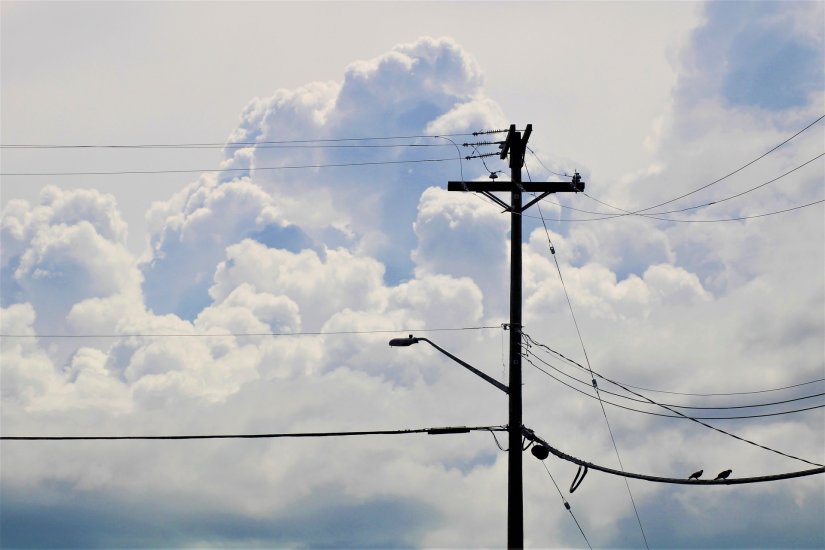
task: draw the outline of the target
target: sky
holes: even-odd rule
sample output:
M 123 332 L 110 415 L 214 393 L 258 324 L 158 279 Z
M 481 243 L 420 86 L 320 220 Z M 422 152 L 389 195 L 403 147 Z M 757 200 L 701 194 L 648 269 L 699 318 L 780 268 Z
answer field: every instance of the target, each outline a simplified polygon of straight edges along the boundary
M 0 424 L 3 436 L 167 435 L 395 430 L 448 426 L 499 426 L 507 423 L 507 397 L 425 344 L 391 349 L 390 337 L 423 336 L 506 384 L 510 217 L 483 196 L 447 191 L 447 181 L 510 179 L 506 160 L 458 158 L 497 151 L 496 146 L 463 147 L 463 142 L 503 140 L 503 133 L 474 137 L 468 133 L 532 124 L 524 181 L 565 181 L 578 170 L 587 192 L 547 198 L 523 216 L 524 330 L 534 344 L 524 350 L 524 424 L 564 453 L 614 469 L 676 479 L 733 469 L 732 477 L 754 477 L 808 469 L 825 461 L 825 160 L 825 5 L 821 2 L 392 2 L 3 2 L 0 9 Z M 506 545 L 507 457 L 489 431 L 450 435 L 420 434 L 319 439 L 140 441 L 1 441 L 0 446 L 0 545 L 4 547 L 474 548 Z M 536 548 L 588 546 L 553 485 L 557 483 L 592 547 L 605 548 L 688 548 L 825 547 L 825 483 L 821 475 L 751 485 L 687 486 L 628 480 L 636 511 L 623 479 L 592 470 L 574 494 L 567 491 L 577 466 L 550 456 L 543 464 L 524 453 L 525 546 Z M 551 350 L 660 403 L 703 418 L 791 413 L 705 422 L 764 448 L 667 414 L 662 408 L 604 393 L 604 412 L 591 394 L 589 375 Z M 199 145 L 183 147 L 9 147 L 19 145 Z M 602 380 L 600 389 L 638 398 Z

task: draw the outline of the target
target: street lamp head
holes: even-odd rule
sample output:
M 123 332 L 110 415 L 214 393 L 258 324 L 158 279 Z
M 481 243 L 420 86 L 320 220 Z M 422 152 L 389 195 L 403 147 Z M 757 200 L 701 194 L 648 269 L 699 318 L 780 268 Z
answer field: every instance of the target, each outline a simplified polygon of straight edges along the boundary
M 407 338 L 396 338 L 389 341 L 389 346 L 394 347 L 405 347 L 414 344 L 418 343 L 420 339 L 416 338 L 411 335 Z

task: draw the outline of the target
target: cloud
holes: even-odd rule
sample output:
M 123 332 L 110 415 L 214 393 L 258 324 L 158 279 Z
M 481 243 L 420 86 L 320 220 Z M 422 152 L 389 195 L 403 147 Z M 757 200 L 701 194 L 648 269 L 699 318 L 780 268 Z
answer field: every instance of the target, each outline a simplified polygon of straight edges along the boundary
M 258 186 L 245 179 L 220 183 L 213 178 L 205 177 L 175 194 L 169 201 L 155 203 L 148 213 L 151 252 L 142 267 L 145 278 L 144 290 L 148 306 L 157 313 L 173 313 L 192 319 L 210 302 L 207 293 L 216 264 L 223 258 L 226 247 L 250 237 L 268 245 L 296 251 L 315 247 L 314 243 L 301 229 L 284 219 L 275 200 Z
M 821 33 L 809 32 L 811 22 L 822 19 L 821 6 L 803 2 L 782 3 L 770 2 L 756 4 L 719 2 L 706 4 L 706 23 L 694 32 L 694 48 L 686 52 L 685 59 L 686 69 L 680 83 L 680 98 L 691 103 L 708 98 L 709 93 L 716 94 L 731 108 L 746 108 L 751 107 L 774 111 L 806 106 L 814 94 L 825 86 L 824 62 Z
M 125 250 L 126 227 L 111 196 L 92 190 L 45 190 L 38 205 L 12 200 L 3 212 L 2 409 L 4 434 L 132 434 L 263 433 L 503 424 L 508 402 L 500 392 L 425 344 L 391 349 L 386 340 L 412 332 L 431 339 L 496 379 L 507 381 L 506 332 L 470 328 L 497 325 L 508 317 L 509 215 L 480 197 L 443 191 L 443 183 L 463 174 L 453 162 L 292 171 L 266 170 L 203 176 L 148 209 L 148 252 L 138 259 Z M 410 435 L 355 438 L 45 444 L 3 443 L 2 544 L 130 545 L 501 546 L 505 539 L 507 457 L 486 432 L 458 436 Z M 533 218 L 524 218 L 524 324 L 531 337 L 613 379 L 655 390 L 718 393 L 774 388 L 822 377 L 823 308 L 822 273 L 825 251 L 821 209 L 727 224 L 682 224 L 632 217 L 577 223 L 552 220 L 582 215 L 547 205 L 547 231 Z M 248 103 L 228 143 L 257 145 L 224 149 L 224 166 L 233 169 L 455 156 L 455 149 L 443 140 L 415 140 L 422 150 L 266 147 L 284 139 L 450 133 L 502 125 L 504 110 L 486 95 L 479 65 L 453 40 L 423 38 L 347 68 L 342 80 L 286 89 Z M 615 468 L 614 435 L 627 470 L 680 477 L 700 468 L 755 476 L 804 466 L 691 423 L 606 406 L 611 434 L 599 404 L 524 364 L 525 423 L 569 453 Z M 618 207 L 644 206 L 688 192 L 730 170 L 729 163 L 769 148 L 818 108 L 817 98 L 799 106 L 796 94 L 768 119 L 742 108 L 724 92 L 725 67 L 697 65 L 675 92 L 678 100 L 653 145 L 657 162 L 615 182 L 588 177 L 588 193 Z M 652 546 L 821 542 L 822 494 L 811 479 L 744 489 L 709 488 L 709 493 L 638 482 L 631 485 Z M 593 472 L 570 500 L 593 545 L 615 547 L 641 544 L 623 481 Z M 525 454 L 525 530 L 532 546 L 580 546 L 583 541 L 532 456 Z M 741 421 L 719 421 L 720 428 L 815 461 L 824 445 L 820 411 Z M 815 164 L 796 179 L 683 215 L 687 220 L 761 212 L 821 196 L 821 166 Z M 743 43 L 774 11 L 750 10 L 729 43 L 711 42 L 711 32 L 734 8 L 710 7 L 705 28 L 695 33 L 684 60 Z M 758 176 L 781 173 L 818 151 L 814 133 L 760 163 Z M 591 391 L 589 375 L 533 345 L 529 358 L 578 389 Z M 774 398 L 761 394 L 709 398 L 648 392 L 678 406 L 749 405 Z M 754 172 L 696 193 L 696 201 L 714 201 L 753 185 Z M 769 394 L 795 399 L 815 392 L 813 384 Z M 573 479 L 572 464 L 547 462 L 557 479 Z M 464 163 L 466 180 L 487 176 L 478 164 Z M 101 335 L 81 340 L 45 338 L 45 333 Z M 800 536 L 777 531 L 781 517 L 789 518 Z M 662 410 L 609 395 L 609 399 L 654 413 Z M 561 159 L 542 158 L 554 171 L 568 165 Z M 782 514 L 772 514 L 768 502 L 781 502 Z M 684 529 L 685 516 L 704 530 Z M 561 199 L 581 207 L 586 196 Z M 167 516 L 159 530 L 145 529 Z M 573 326 L 565 290 L 577 319 Z
M 508 294 L 500 290 L 501 281 L 507 280 L 509 252 L 505 238 L 508 228 L 507 217 L 502 215 L 499 209 L 469 193 L 450 192 L 437 188 L 428 188 L 421 196 L 418 215 L 413 227 L 417 238 L 417 246 L 412 253 L 417 275 L 446 274 L 455 277 L 471 277 L 480 286 L 487 305 L 487 314 L 505 315 Z
M 48 332 L 61 326 L 73 307 L 84 300 L 110 299 L 122 294 L 131 294 L 132 301 L 138 296 L 141 276 L 125 246 L 126 229 L 112 197 L 93 190 L 62 191 L 54 187 L 46 187 L 41 194 L 40 204 L 32 208 L 24 201 L 12 201 L 3 212 L 3 305 L 30 302 L 37 312 L 37 330 Z
M 258 290 L 267 292 L 276 296 L 289 296 L 297 305 L 306 330 L 315 330 L 335 312 L 347 307 L 360 309 L 369 307 L 379 299 L 375 293 L 382 284 L 383 266 L 372 258 L 355 256 L 345 249 L 327 250 L 323 260 L 315 251 L 306 250 L 296 253 L 281 249 L 267 247 L 251 240 L 246 240 L 227 248 L 227 260 L 218 265 L 214 278 L 215 282 L 209 289 L 210 297 L 217 301 L 224 301 L 241 283 L 248 283 Z
M 346 247 L 378 258 L 385 264 L 388 281 L 397 282 L 413 275 L 409 252 L 414 244 L 415 199 L 423 189 L 458 169 L 412 164 L 404 171 L 395 166 L 315 172 L 268 171 L 274 167 L 361 162 L 392 162 L 432 158 L 456 158 L 454 146 L 445 140 L 399 140 L 398 144 L 432 145 L 418 150 L 407 148 L 352 149 L 359 145 L 393 145 L 388 142 L 333 142 L 325 149 L 277 145 L 286 136 L 294 137 L 296 128 L 309 137 L 331 140 L 354 136 L 387 135 L 417 135 L 437 129 L 449 133 L 501 123 L 501 109 L 482 93 L 483 76 L 474 59 L 450 39 L 421 38 L 373 59 L 356 62 L 347 68 L 342 82 L 313 83 L 291 90 L 282 89 L 266 99 L 255 99 L 243 110 L 240 123 L 228 139 L 223 168 L 233 169 L 259 169 L 241 178 L 236 171 L 217 177 L 204 176 L 168 200 L 154 204 L 147 216 L 150 233 L 150 250 L 143 266 L 147 303 L 155 313 L 175 313 L 192 320 L 208 303 L 209 278 L 227 247 L 249 237 L 270 246 L 297 252 L 310 248 L 322 254 L 324 247 Z

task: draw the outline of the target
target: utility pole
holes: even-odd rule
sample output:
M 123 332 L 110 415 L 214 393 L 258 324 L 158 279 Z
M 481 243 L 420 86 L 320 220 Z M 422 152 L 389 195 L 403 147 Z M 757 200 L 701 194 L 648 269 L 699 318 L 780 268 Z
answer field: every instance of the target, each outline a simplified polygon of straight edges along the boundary
M 448 182 L 448 191 L 479 192 L 492 200 L 511 214 L 511 266 L 510 273 L 509 404 L 508 439 L 508 494 L 507 547 L 511 549 L 523 549 L 523 486 L 522 463 L 522 375 L 521 354 L 522 324 L 522 213 L 551 193 L 562 192 L 579 192 L 585 188 L 577 173 L 571 182 L 521 182 L 521 173 L 528 141 L 532 130 L 532 125 L 528 124 L 523 134 L 511 124 L 506 139 L 501 147 L 500 159 L 510 158 L 511 182 L 486 181 L 464 182 Z M 522 206 L 522 192 L 540 193 L 537 197 Z M 509 206 L 493 192 L 508 192 L 512 195 Z

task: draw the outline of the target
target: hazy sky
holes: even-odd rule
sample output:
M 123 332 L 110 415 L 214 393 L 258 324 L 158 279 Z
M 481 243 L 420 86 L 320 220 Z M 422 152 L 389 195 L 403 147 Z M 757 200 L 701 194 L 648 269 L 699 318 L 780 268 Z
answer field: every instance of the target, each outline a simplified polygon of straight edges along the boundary
M 823 405 L 825 386 L 825 161 L 825 122 L 820 121 L 765 157 L 724 179 L 824 115 L 825 13 L 822 2 L 622 3 L 249 2 L 2 2 L 0 25 L 0 200 L 2 211 L 0 282 L 0 408 L 3 435 L 131 435 L 373 430 L 507 423 L 507 401 L 497 391 L 424 345 L 389 349 L 387 339 L 412 333 L 428 338 L 506 383 L 508 284 L 508 216 L 484 198 L 446 191 L 447 180 L 481 179 L 508 166 L 497 158 L 463 161 L 449 141 L 432 137 L 271 145 L 283 141 L 456 134 L 533 123 L 524 178 L 555 181 L 577 169 L 587 183 L 587 194 L 547 199 L 527 214 L 524 233 L 524 319 L 529 336 L 583 364 L 585 360 L 548 242 L 551 238 L 592 368 L 610 378 L 654 391 L 638 391 L 701 417 L 761 415 Z M 502 547 L 506 540 L 506 457 L 489 433 L 310 440 L 82 442 L 2 442 L 0 540 L 3 546 L 120 547 Z M 711 487 L 629 482 L 650 547 L 825 547 L 825 479 L 815 476 L 763 484 Z M 605 409 L 626 470 L 677 478 L 704 468 L 706 478 L 730 467 L 733 477 L 761 476 L 813 467 L 680 419 L 658 417 L 609 405 Z M 524 423 L 561 450 L 598 464 L 619 468 L 599 403 L 524 363 Z M 565 491 L 577 468 L 552 457 L 546 461 L 593 547 L 644 547 L 624 480 L 593 471 L 573 495 Z M 821 410 L 706 423 L 812 463 L 825 462 L 825 416 Z M 544 467 L 525 453 L 525 543 L 532 547 L 585 546 Z M 586 392 L 590 377 L 534 346 L 527 351 L 533 364 Z M 9 148 L 15 144 L 82 145 L 215 144 L 179 148 Z M 620 405 L 667 415 L 664 409 L 607 395 Z M 611 216 L 687 195 L 640 216 Z M 289 166 L 387 162 L 392 164 L 298 169 Z M 402 147 L 317 147 L 334 144 Z

